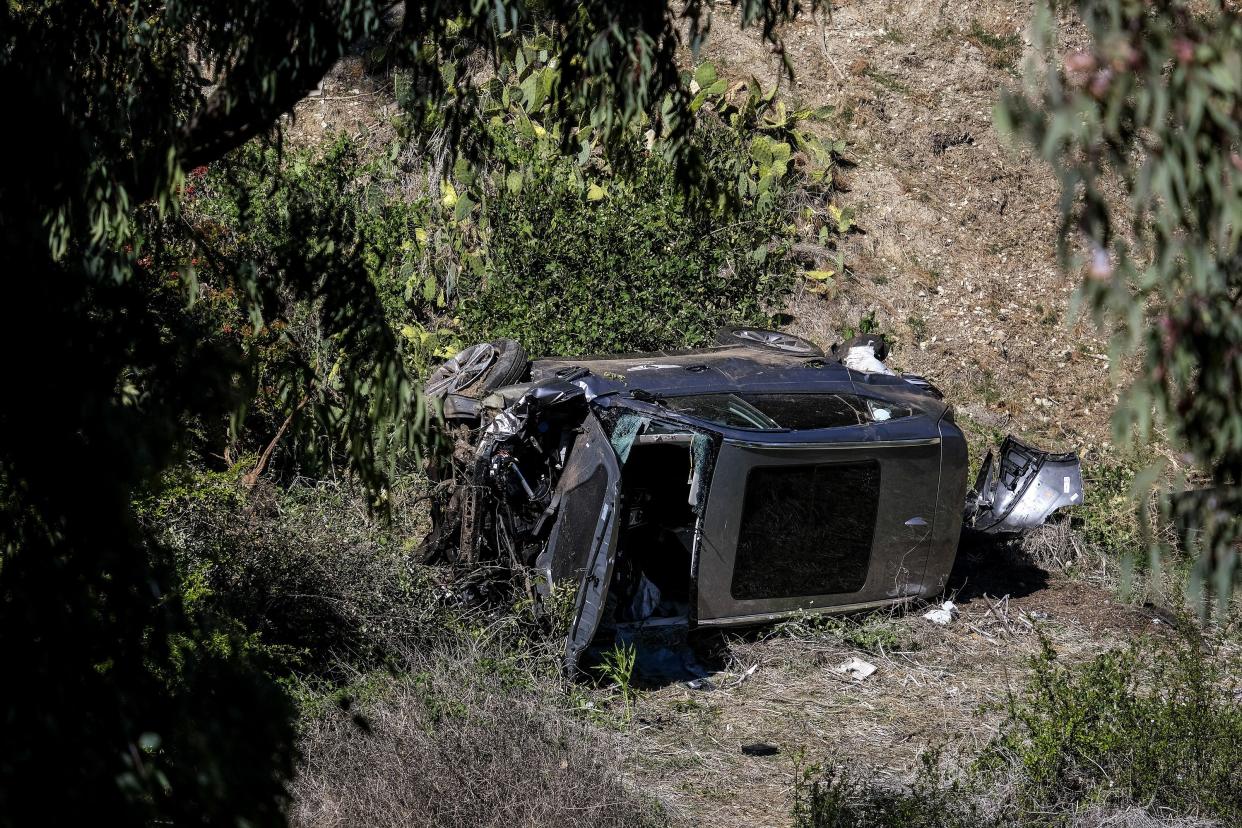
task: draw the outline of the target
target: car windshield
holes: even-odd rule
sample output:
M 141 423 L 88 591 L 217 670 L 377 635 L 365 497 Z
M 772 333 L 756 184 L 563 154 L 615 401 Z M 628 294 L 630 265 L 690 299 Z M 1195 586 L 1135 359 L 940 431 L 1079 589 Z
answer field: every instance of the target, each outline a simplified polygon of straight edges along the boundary
M 663 402 L 671 410 L 730 428 L 745 430 L 771 431 L 784 430 L 807 430 L 859 425 L 910 415 L 910 409 L 869 400 L 865 402 L 854 395 L 831 394 L 746 394 L 719 393 L 664 398 Z

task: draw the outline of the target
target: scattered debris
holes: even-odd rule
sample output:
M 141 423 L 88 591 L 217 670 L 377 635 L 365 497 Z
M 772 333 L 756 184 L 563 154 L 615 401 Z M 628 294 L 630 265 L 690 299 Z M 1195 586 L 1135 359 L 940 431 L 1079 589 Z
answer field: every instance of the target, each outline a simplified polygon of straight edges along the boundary
M 872 347 L 868 345 L 858 345 L 850 348 L 841 363 L 847 367 L 865 373 L 877 373 L 894 375 L 895 373 L 877 358 Z
M 1081 504 L 1084 490 L 1079 458 L 1073 453 L 1056 454 L 1039 450 L 1010 435 L 1001 444 L 996 462 L 992 451 L 988 452 L 981 464 L 974 488 L 967 496 L 966 525 L 973 530 L 991 534 L 1012 534 L 1035 528 L 1043 524 L 1052 513 L 1063 507 Z
M 741 752 L 746 755 L 763 757 L 776 755 L 780 752 L 778 746 L 763 742 L 746 744 L 741 746 Z
M 755 663 L 745 670 L 738 678 L 734 685 L 735 687 L 739 687 L 757 671 L 759 664 Z
M 945 601 L 937 608 L 930 610 L 923 615 L 923 618 L 939 625 L 947 625 L 951 623 L 957 611 L 956 605 L 951 601 Z
M 853 657 L 837 667 L 837 670 L 859 680 L 864 680 L 877 671 L 876 666 L 857 657 Z

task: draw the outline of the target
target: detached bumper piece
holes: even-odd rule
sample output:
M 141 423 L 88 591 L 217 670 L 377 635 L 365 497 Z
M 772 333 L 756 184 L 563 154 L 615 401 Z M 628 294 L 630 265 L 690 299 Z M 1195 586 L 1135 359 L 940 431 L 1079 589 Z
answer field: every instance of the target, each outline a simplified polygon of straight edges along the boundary
M 1083 503 L 1084 489 L 1079 459 L 1075 453 L 1054 454 L 1037 449 L 1010 435 L 1002 443 L 998 453 L 988 452 L 983 461 L 973 490 L 968 494 L 964 519 L 966 526 L 980 532 L 991 534 L 1015 534 L 1040 526 L 1058 509 Z

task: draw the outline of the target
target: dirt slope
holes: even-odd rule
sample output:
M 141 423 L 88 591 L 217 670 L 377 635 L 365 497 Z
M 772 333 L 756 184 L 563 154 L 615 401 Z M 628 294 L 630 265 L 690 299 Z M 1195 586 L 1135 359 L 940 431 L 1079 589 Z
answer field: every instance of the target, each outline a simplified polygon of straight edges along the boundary
M 1106 343 L 1089 324 L 1065 324 L 1076 279 L 1060 274 L 1055 255 L 1058 185 L 1048 169 L 1003 147 L 992 125 L 992 110 L 1003 84 L 1018 84 L 1032 2 L 952 4 L 934 0 L 854 0 L 838 4 L 824 27 L 807 15 L 781 31 L 797 77 L 783 92 L 789 102 L 806 107 L 833 106 L 835 113 L 817 128 L 848 141 L 845 202 L 857 206 L 860 229 L 845 245 L 845 262 L 853 275 L 833 301 L 803 294 L 791 301 L 792 329 L 826 345 L 872 309 L 881 329 L 899 340 L 893 362 L 904 370 L 925 374 L 939 383 L 975 432 L 1015 430 L 1057 447 L 1092 449 L 1106 442 L 1115 389 L 1110 385 Z M 731 20 L 719 19 L 702 54 L 729 78 L 757 77 L 766 88 L 778 81 L 778 62 L 755 34 L 740 32 Z

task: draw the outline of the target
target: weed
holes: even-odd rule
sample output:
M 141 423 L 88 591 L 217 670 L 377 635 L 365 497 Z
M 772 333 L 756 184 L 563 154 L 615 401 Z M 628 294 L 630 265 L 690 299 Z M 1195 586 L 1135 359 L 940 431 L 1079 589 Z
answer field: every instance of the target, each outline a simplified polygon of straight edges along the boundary
M 992 406 L 1002 401 L 1004 396 L 994 374 L 990 369 L 983 368 L 976 373 L 975 378 L 973 393 L 987 405 Z
M 898 79 L 894 74 L 871 68 L 868 68 L 865 74 L 882 87 L 894 92 L 906 95 L 913 94 L 913 90 Z
M 778 633 L 794 638 L 832 638 L 847 646 L 877 655 L 884 655 L 895 652 L 907 652 L 917 649 L 918 645 L 912 636 L 909 628 L 899 622 L 896 617 L 881 613 L 870 613 L 856 618 L 802 613 L 784 622 L 777 627 Z
M 864 782 L 844 767 L 833 764 L 798 767 L 795 772 L 792 815 L 795 828 L 981 828 L 989 824 L 976 803 L 968 795 L 968 788 L 961 783 L 947 781 L 942 771 L 940 751 L 934 749 L 923 752 L 914 782 L 908 789 L 891 789 Z
M 991 68 L 1014 72 L 1022 54 L 1022 39 L 1018 33 L 998 34 L 985 29 L 977 20 L 972 22 L 966 36 L 967 40 L 975 45 L 983 51 L 987 63 Z
M 1141 539 L 1136 507 L 1130 491 L 1137 470 L 1133 464 L 1117 458 L 1111 458 L 1090 465 L 1086 470 L 1084 484 L 1089 487 L 1090 494 L 1078 513 L 1082 523 L 1081 529 L 1088 542 L 1110 552 L 1132 552 L 1139 547 Z
M 617 643 L 613 648 L 603 653 L 599 664 L 592 667 L 616 688 L 623 703 L 627 722 L 632 713 L 633 705 L 637 697 L 637 691 L 633 684 L 633 672 L 636 660 L 637 651 L 633 644 Z
M 1063 317 L 1059 311 L 1051 307 L 1045 308 L 1042 303 L 1036 303 L 1035 307 L 1035 311 L 1038 323 L 1046 327 L 1055 327 L 1061 322 Z
M 858 335 L 865 335 L 871 333 L 877 332 L 878 328 L 876 317 L 876 311 L 873 309 L 860 317 L 857 327 L 847 325 L 843 327 L 842 332 L 843 338 L 848 339 Z
M 906 322 L 916 343 L 925 341 L 927 336 L 927 321 L 921 314 L 915 314 L 908 317 Z

